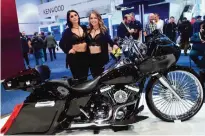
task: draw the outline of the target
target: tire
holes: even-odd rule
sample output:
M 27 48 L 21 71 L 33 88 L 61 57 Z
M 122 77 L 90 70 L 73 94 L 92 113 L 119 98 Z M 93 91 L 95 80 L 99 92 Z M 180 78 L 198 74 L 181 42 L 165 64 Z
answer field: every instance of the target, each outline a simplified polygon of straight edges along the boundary
M 158 78 L 154 77 L 149 80 L 146 90 L 146 100 L 148 107 L 153 114 L 157 117 L 164 121 L 169 122 L 174 122 L 175 120 L 179 120 L 184 121 L 188 120 L 198 113 L 202 106 L 204 101 L 204 94 L 203 85 L 201 81 L 200 82 L 200 78 L 196 72 L 186 67 L 179 66 L 175 66 L 171 68 L 164 74 L 164 75 L 173 86 L 175 85 L 176 88 L 182 99 L 182 101 L 181 101 L 177 99 L 170 93 L 166 89 L 163 85 L 160 85 Z M 161 92 L 157 93 L 162 97 L 164 97 L 160 101 L 164 100 L 165 102 L 164 103 L 159 106 L 167 105 L 165 101 L 169 105 L 165 109 L 165 110 L 169 109 L 170 113 L 170 114 L 165 113 L 167 112 L 162 113 L 162 109 L 158 108 L 157 107 L 157 103 L 152 100 L 157 97 L 155 92 L 155 88 L 158 92 L 161 88 Z M 192 101 L 195 101 L 195 104 L 192 105 L 190 109 L 188 109 L 184 106 L 190 105 Z M 178 77 L 182 77 L 184 78 L 180 80 L 176 77 L 178 73 Z M 176 114 L 177 108 L 181 114 Z M 185 112 L 181 112 L 184 109 L 188 111 Z M 197 92 L 192 93 L 193 90 L 196 90 Z M 189 82 L 190 80 L 190 84 L 185 84 Z M 186 91 L 191 91 L 189 92 L 188 92 L 188 96 Z M 173 75 L 175 72 L 175 78 Z M 187 101 L 186 97 L 189 97 Z M 174 108 L 175 109 L 175 116 L 174 113 Z M 195 98 L 198 100 L 194 100 Z M 186 102 L 187 105 L 185 105 Z M 179 75 L 181 74 L 182 76 Z M 184 85 L 182 86 L 179 85 Z M 170 107 L 169 104 L 171 105 Z

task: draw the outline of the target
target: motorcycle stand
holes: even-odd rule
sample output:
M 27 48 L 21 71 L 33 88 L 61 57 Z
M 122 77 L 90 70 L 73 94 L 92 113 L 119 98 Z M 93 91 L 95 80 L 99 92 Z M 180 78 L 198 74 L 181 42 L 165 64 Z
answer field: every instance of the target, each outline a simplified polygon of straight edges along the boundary
M 85 128 L 77 128 L 80 130 L 84 130 L 82 129 L 87 130 L 92 130 L 93 132 L 93 134 L 99 134 L 101 130 L 112 129 L 114 132 L 125 131 L 129 130 L 131 127 L 131 125 L 127 125 L 125 126 L 111 126 L 101 127 L 93 126 Z M 71 130 L 77 130 L 75 129 L 71 129 L 73 128 L 69 129 L 69 130 L 73 131 Z

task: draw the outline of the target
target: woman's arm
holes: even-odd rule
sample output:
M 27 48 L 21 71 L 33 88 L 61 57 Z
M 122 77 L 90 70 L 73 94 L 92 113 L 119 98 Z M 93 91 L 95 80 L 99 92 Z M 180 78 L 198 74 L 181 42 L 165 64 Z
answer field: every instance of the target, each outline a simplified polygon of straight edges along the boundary
M 66 29 L 62 36 L 62 37 L 59 43 L 59 47 L 62 49 L 65 54 L 69 54 L 68 53 L 72 47 L 71 43 L 69 42 L 70 40 L 71 34 L 69 30 L 69 29 L 70 28 Z

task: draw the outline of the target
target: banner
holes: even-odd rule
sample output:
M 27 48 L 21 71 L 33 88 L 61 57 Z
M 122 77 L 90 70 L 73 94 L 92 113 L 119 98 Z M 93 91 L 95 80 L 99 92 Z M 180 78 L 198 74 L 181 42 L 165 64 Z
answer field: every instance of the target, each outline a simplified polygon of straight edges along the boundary
M 89 12 L 92 10 L 97 10 L 101 14 L 108 13 L 111 11 L 110 0 L 74 0 L 70 1 L 66 0 L 57 0 L 59 1 L 54 1 L 39 5 L 38 7 L 39 13 L 41 18 L 44 18 L 53 16 L 66 17 L 67 11 L 72 10 L 72 9 L 77 11 L 79 13 L 80 17 L 87 17 Z

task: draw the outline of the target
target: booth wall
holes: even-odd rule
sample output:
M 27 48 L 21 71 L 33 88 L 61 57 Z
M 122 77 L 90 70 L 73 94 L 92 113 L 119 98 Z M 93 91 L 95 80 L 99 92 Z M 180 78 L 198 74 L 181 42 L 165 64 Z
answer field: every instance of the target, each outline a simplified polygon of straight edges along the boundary
M 21 47 L 20 44 L 20 39 L 18 23 L 17 14 L 16 9 L 15 0 L 3 0 L 1 4 L 2 4 L 1 12 L 2 14 L 1 20 L 2 18 L 1 25 L 4 27 L 1 27 L 1 34 L 2 32 L 1 38 L 2 42 L 1 49 L 1 62 L 2 66 L 1 73 L 1 80 L 6 78 L 16 73 L 24 68 L 24 64 L 23 60 Z
M 25 31 L 27 35 L 32 35 L 35 33 L 33 32 L 38 32 L 39 26 L 40 26 L 39 21 L 40 19 L 38 11 L 38 6 L 40 3 L 41 5 L 40 0 L 16 0 L 16 4 L 17 10 L 18 19 L 19 27 L 20 31 Z
M 169 18 L 170 3 L 166 3 L 164 4 L 155 5 L 151 6 L 146 6 L 145 4 L 144 9 L 144 13 L 146 14 L 153 13 L 157 13 L 159 14 L 161 19 L 164 19 Z M 126 14 L 133 12 L 136 14 L 139 14 L 139 9 L 137 8 L 138 9 L 134 9 L 123 11 L 122 14 L 124 16 Z

